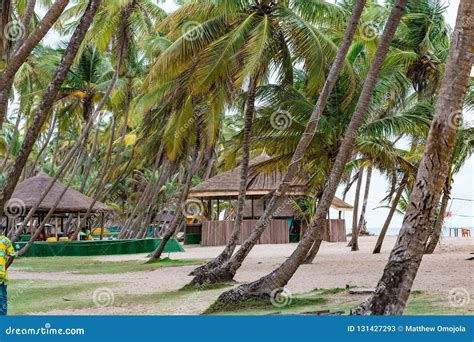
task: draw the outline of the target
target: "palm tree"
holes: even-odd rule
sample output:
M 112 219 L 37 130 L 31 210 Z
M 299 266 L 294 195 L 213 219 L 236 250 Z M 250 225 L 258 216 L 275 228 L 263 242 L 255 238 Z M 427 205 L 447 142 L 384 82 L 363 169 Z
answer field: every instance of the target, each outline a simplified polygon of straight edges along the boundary
M 6 67 L 1 74 L 0 81 L 0 128 L 1 130 L 7 109 L 10 92 L 14 79 L 16 73 L 21 66 L 30 55 L 33 50 L 49 31 L 53 25 L 58 19 L 70 0 L 57 0 L 50 8 L 35 30 L 28 36 L 14 53 Z M 0 28 L 2 33 L 5 32 L 4 29 L 5 22 Z M 11 1 L 3 2 L 4 6 Z
M 444 76 L 439 93 L 435 114 L 421 163 L 418 172 L 400 233 L 391 255 L 373 295 L 363 303 L 352 310 L 352 314 L 391 315 L 399 315 L 403 313 L 412 285 L 417 273 L 438 205 L 439 197 L 450 167 L 449 163 L 454 151 L 461 113 L 473 63 L 472 47 L 474 43 L 474 27 L 468 19 L 474 15 L 474 2 L 461 0 L 459 6 L 457 18 Z
M 352 225 L 352 229 L 351 240 L 349 244 L 351 246 L 351 250 L 354 251 L 358 250 L 358 246 L 357 241 L 358 233 L 357 231 L 359 227 L 358 226 L 359 208 L 360 194 L 363 178 L 363 173 L 364 169 L 362 167 L 356 176 L 357 180 L 354 198 L 353 210 Z
M 240 266 L 265 229 L 268 219 L 282 202 L 290 184 L 297 173 L 299 168 L 299 164 L 316 131 L 320 117 L 326 105 L 328 99 L 345 65 L 345 58 L 358 24 L 360 16 L 365 4 L 365 0 L 355 2 L 353 14 L 349 20 L 349 24 L 344 36 L 341 46 L 336 55 L 331 69 L 322 89 L 318 102 L 314 109 L 305 131 L 296 150 L 289 167 L 278 189 L 272 197 L 264 213 L 257 223 L 248 239 L 243 243 L 236 255 L 229 260 L 235 248 L 241 230 L 234 229 L 230 240 L 223 253 L 205 266 L 198 269 L 193 272 L 196 276 L 192 283 L 199 284 L 213 280 L 233 278 L 234 273 Z M 301 24 L 297 26 L 295 25 L 289 27 L 288 32 L 294 35 L 300 30 L 307 27 L 309 24 Z M 285 20 L 296 19 L 294 14 L 288 12 L 287 16 L 280 18 Z M 317 31 L 309 29 L 310 37 L 315 35 Z M 308 80 L 308 89 L 314 93 L 311 89 L 311 76 Z M 243 203 L 239 202 L 239 209 L 243 209 Z M 298 2 L 294 11 L 298 14 Z M 247 186 L 243 182 L 243 178 L 241 178 L 241 186 Z M 301 39 L 298 34 L 295 38 Z M 222 263 L 228 260 L 226 264 Z
M 346 164 L 351 156 L 358 129 L 363 125 L 365 113 L 369 107 L 378 76 L 401 18 L 407 2 L 406 0 L 399 0 L 395 4 L 387 21 L 369 72 L 344 139 L 341 145 L 325 188 L 321 197 L 315 217 L 308 227 L 304 237 L 300 242 L 297 248 L 287 260 L 273 272 L 252 283 L 240 286 L 224 293 L 219 296 L 218 301 L 227 304 L 237 303 L 252 298 L 268 298 L 276 290 L 281 292 L 281 288 L 287 283 L 299 267 L 303 263 L 315 240 L 321 240 L 322 232 L 326 222 L 326 216 L 342 176 Z
M 408 175 L 405 173 L 402 180 L 401 180 L 397 190 L 395 196 L 392 201 L 389 212 L 380 233 L 373 251 L 373 254 L 377 254 L 380 253 L 383 242 L 384 239 L 389 227 L 394 214 L 395 214 L 398 205 L 408 182 Z
M 60 87 L 64 81 L 71 66 L 88 29 L 91 24 L 101 2 L 100 0 L 91 0 L 71 38 L 67 48 L 54 76 L 48 87 L 48 89 L 37 111 L 24 139 L 22 146 L 8 175 L 3 191 L 0 196 L 0 212 L 3 212 L 5 203 L 9 200 L 17 183 L 42 127 L 57 96 Z
M 460 128 L 454 149 L 453 157 L 450 165 L 443 190 L 443 194 L 437 218 L 425 250 L 425 254 L 432 254 L 434 251 L 439 241 L 444 221 L 446 211 L 450 197 L 451 189 L 454 176 L 457 172 L 459 172 L 464 164 L 472 154 L 474 150 L 474 129 L 471 127 L 467 128 Z
M 258 84 L 263 83 L 272 71 L 276 71 L 278 79 L 283 83 L 289 84 L 293 82 L 291 51 L 294 50 L 294 56 L 302 61 L 311 76 L 308 87 L 312 89 L 317 89 L 323 75 L 321 68 L 323 60 L 321 45 L 322 36 L 301 18 L 303 3 L 299 1 L 294 2 L 291 9 L 286 2 L 252 1 L 232 2 L 207 1 L 191 1 L 164 21 L 164 25 L 172 24 L 171 33 L 182 30 L 192 19 L 203 22 L 176 40 L 161 56 L 153 68 L 151 76 L 175 72 L 186 66 L 194 71 L 191 80 L 196 83 L 189 91 L 199 95 L 214 91 L 219 83 L 231 86 L 234 92 L 246 86 L 246 96 L 242 150 L 240 182 L 236 216 L 233 225 L 233 230 L 228 244 L 224 250 L 209 266 L 220 263 L 230 257 L 237 243 L 240 232 L 247 184 L 250 154 L 249 147 L 253 120 L 255 112 L 255 98 Z M 313 10 L 312 17 L 321 16 L 327 12 L 337 13 L 337 8 L 329 5 L 321 9 L 312 3 Z M 166 77 L 160 83 L 167 81 Z

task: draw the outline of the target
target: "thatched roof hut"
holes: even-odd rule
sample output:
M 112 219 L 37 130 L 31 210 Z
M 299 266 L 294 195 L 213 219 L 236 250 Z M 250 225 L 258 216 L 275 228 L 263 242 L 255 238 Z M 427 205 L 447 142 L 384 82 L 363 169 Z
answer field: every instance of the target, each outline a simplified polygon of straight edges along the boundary
M 53 178 L 43 173 L 40 173 L 34 177 L 29 178 L 18 184 L 15 189 L 9 202 L 7 202 L 5 211 L 18 209 L 18 205 L 21 204 L 23 210 L 28 211 L 38 202 L 43 192 L 49 185 Z M 55 213 L 86 213 L 93 202 L 93 199 L 69 187 L 56 208 Z M 38 213 L 47 212 L 51 209 L 66 187 L 67 186 L 57 180 L 40 205 L 37 211 Z M 96 201 L 91 211 L 94 212 L 110 212 L 114 210 L 99 201 Z
M 240 177 L 240 166 L 231 170 L 217 175 L 207 180 L 192 188 L 189 193 L 189 198 L 214 199 L 223 198 L 231 199 L 238 198 Z M 250 168 L 248 184 L 246 195 L 247 198 L 259 198 L 268 194 L 277 188 L 282 178 L 282 173 L 276 169 L 268 173 L 256 170 L 257 165 L 270 159 L 267 155 L 262 155 L 250 161 Z M 296 180 L 290 187 L 287 195 L 300 196 L 309 195 L 307 186 L 304 180 Z M 335 196 L 331 207 L 339 211 L 351 211 L 354 207 Z

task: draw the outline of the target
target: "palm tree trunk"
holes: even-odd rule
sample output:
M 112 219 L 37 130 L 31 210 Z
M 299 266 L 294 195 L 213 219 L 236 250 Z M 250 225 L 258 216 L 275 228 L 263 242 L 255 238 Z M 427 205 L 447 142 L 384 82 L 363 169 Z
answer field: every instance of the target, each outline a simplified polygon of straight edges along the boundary
M 233 227 L 231 235 L 224 249 L 216 258 L 204 265 L 196 269 L 192 274 L 198 274 L 219 266 L 228 261 L 234 251 L 239 239 L 241 231 L 243 218 L 243 211 L 245 203 L 248 180 L 250 153 L 250 145 L 252 126 L 255 110 L 255 101 L 257 82 L 257 78 L 251 77 L 247 94 L 246 108 L 243 135 L 242 148 L 242 158 L 240 166 L 240 176 L 239 191 L 237 203 L 237 210 L 235 219 L 233 223 Z
M 137 212 L 140 214 L 150 194 L 154 178 L 158 169 L 162 164 L 164 156 L 164 144 L 163 141 L 160 145 L 160 147 L 155 159 L 152 169 L 152 174 L 150 180 L 147 184 L 143 193 L 138 202 L 134 207 L 129 217 L 125 223 L 123 227 L 119 236 L 121 238 L 130 238 L 136 230 L 137 224 Z
M 352 227 L 351 240 L 348 245 L 348 246 L 352 246 L 354 238 L 357 233 L 358 224 L 359 212 L 360 192 L 363 179 L 363 173 L 364 169 L 362 168 L 361 167 L 357 176 L 357 182 L 354 200 L 354 204 L 352 222 Z
M 146 263 L 151 263 L 157 260 L 159 260 L 167 243 L 176 232 L 179 227 L 182 220 L 182 215 L 184 207 L 192 182 L 192 178 L 197 170 L 197 165 L 199 165 L 202 154 L 199 158 L 200 138 L 201 133 L 199 129 L 198 130 L 197 137 L 191 164 L 188 171 L 183 190 L 182 190 L 176 210 L 172 221 L 169 226 L 166 230 L 159 245 L 156 249 L 150 256 L 150 258 Z
M 216 155 L 215 148 L 211 148 L 210 151 L 210 155 L 202 178 L 204 181 L 209 179 L 213 173 L 216 161 Z
M 448 175 L 446 182 L 441 203 L 441 207 L 439 211 L 438 217 L 435 223 L 434 229 L 424 251 L 425 254 L 432 254 L 436 248 L 438 244 L 441 234 L 443 226 L 444 220 L 450 197 L 451 182 L 450 181 L 451 179 Z
M 0 59 L 7 61 L 9 57 L 9 53 L 11 45 L 11 40 L 4 33 L 7 26 L 11 21 L 12 15 L 11 7 L 12 7 L 12 0 L 3 0 L 0 6 L 0 34 L 1 32 L 0 39 Z
M 41 157 L 48 146 L 50 142 L 54 129 L 56 121 L 56 117 L 51 124 L 44 142 L 41 147 L 33 163 L 30 173 L 30 177 L 36 174 L 36 166 Z
M 106 182 L 105 176 L 109 167 L 113 149 L 113 144 L 115 136 L 116 120 L 112 119 L 113 121 L 110 135 L 110 139 L 108 148 L 105 160 L 101 173 L 95 195 L 83 219 L 85 221 L 86 221 L 93 209 L 94 205 L 95 205 L 100 194 L 105 186 Z M 76 240 L 80 232 L 80 225 L 78 225 L 72 237 L 72 240 Z
M 381 278 L 372 296 L 366 301 L 351 311 L 355 315 L 402 315 L 418 270 L 422 260 L 424 250 L 434 218 L 433 212 L 437 211 L 440 194 L 447 177 L 458 131 L 465 95 L 467 90 L 474 57 L 472 50 L 474 43 L 474 27 L 470 19 L 474 17 L 474 2 L 467 0 L 461 0 L 459 7 L 448 58 L 446 63 L 444 76 L 439 92 L 435 113 L 425 147 L 400 233 Z
M 17 138 L 19 130 L 19 126 L 21 119 L 21 112 L 19 112 L 17 118 L 15 122 L 14 130 L 12 136 L 11 143 L 7 145 L 7 150 L 6 150 L 4 159 L 0 167 L 0 174 L 2 174 L 5 169 L 6 166 L 11 153 L 11 150 Z
M 399 202 L 407 183 L 409 178 L 407 174 L 405 174 L 400 184 L 394 199 L 393 200 L 390 210 L 379 235 L 375 246 L 372 254 L 376 254 L 380 253 L 383 242 L 384 239 L 390 224 Z
M 24 41 L 27 37 L 28 31 L 28 27 L 30 23 L 32 16 L 33 16 L 36 3 L 36 0 L 28 0 L 27 6 L 21 23 L 22 27 L 24 30 L 24 34 L 20 36 L 15 45 L 15 50 L 14 48 L 15 53 L 18 52 L 19 48 L 21 47 Z
M 53 155 L 51 166 L 51 170 L 50 174 L 52 175 L 56 172 L 54 170 L 56 166 L 59 152 L 59 146 L 61 139 L 60 122 L 58 121 L 56 137 L 55 145 Z
M 99 117 L 99 118 L 94 135 L 93 143 L 91 149 L 82 177 L 81 186 L 80 184 L 79 192 L 84 193 L 85 188 L 87 181 L 92 165 L 97 147 L 98 143 L 98 138 L 100 130 L 99 127 L 100 127 L 101 117 Z
M 370 69 L 368 73 L 360 96 L 344 138 L 333 166 L 315 215 L 298 246 L 288 259 L 279 267 L 271 273 L 250 284 L 243 285 L 223 293 L 219 296 L 218 301 L 227 304 L 235 304 L 253 298 L 268 298 L 277 292 L 281 291 L 304 261 L 315 240 L 321 239 L 326 223 L 327 214 L 339 184 L 346 164 L 351 156 L 358 129 L 363 124 L 367 110 L 370 104 L 379 73 L 403 13 L 407 0 L 398 0 L 393 7 L 386 24 Z
M 363 202 L 361 213 L 358 226 L 358 232 L 360 233 L 364 226 L 365 220 L 365 216 L 367 211 L 368 199 L 370 191 L 371 181 L 372 177 L 373 167 L 374 166 L 370 165 L 367 170 L 366 183 Z
M 18 70 L 30 55 L 32 51 L 45 36 L 53 25 L 58 19 L 69 2 L 69 0 L 56 0 L 36 28 L 27 39 L 23 42 L 21 46 L 10 59 L 8 64 L 0 76 L 0 130 L 2 127 L 8 104 L 8 99 L 15 75 Z M 66 71 L 70 68 L 67 66 Z M 4 32 L 3 28 L 0 32 Z
M 291 183 L 299 171 L 300 164 L 304 157 L 305 152 L 312 141 L 317 129 L 320 118 L 326 106 L 328 100 L 343 68 L 347 53 L 350 47 L 362 13 L 366 0 L 357 0 L 355 4 L 346 30 L 342 41 L 311 116 L 296 149 L 286 172 L 278 188 L 274 193 L 266 209 L 256 224 L 250 235 L 244 242 L 241 247 L 237 252 L 229 261 L 218 267 L 196 275 L 191 284 L 200 284 L 209 283 L 232 279 L 246 257 L 263 233 L 269 221 L 273 214 L 281 205 L 284 202 L 286 193 Z
M 59 90 L 76 56 L 82 42 L 92 22 L 96 12 L 102 0 L 90 0 L 86 10 L 73 34 L 54 76 L 47 89 L 24 139 L 22 146 L 8 175 L 3 190 L 0 194 L 0 212 L 3 212 L 5 203 L 11 196 L 34 145 L 44 123 L 53 105 Z M 27 45 L 26 41 L 22 49 Z
M 352 240 L 351 251 L 358 251 L 359 249 L 358 244 L 358 240 L 359 234 L 364 224 L 365 219 L 365 215 L 367 207 L 367 203 L 370 190 L 371 179 L 372 173 L 372 165 L 370 165 L 367 170 L 366 182 L 365 186 L 363 202 L 359 222 L 356 229 L 355 230 L 355 235 L 353 230 L 352 236 Z
M 169 178 L 171 174 L 172 165 L 166 165 L 161 172 L 155 185 L 152 193 L 150 197 L 146 202 L 148 204 L 147 209 L 142 211 L 137 219 L 138 220 L 142 221 L 145 214 L 146 214 L 146 219 L 142 227 L 138 232 L 135 237 L 140 238 L 147 235 L 146 233 L 149 222 L 147 222 L 149 218 L 152 215 L 155 208 L 155 204 L 158 198 L 161 189 L 165 183 Z

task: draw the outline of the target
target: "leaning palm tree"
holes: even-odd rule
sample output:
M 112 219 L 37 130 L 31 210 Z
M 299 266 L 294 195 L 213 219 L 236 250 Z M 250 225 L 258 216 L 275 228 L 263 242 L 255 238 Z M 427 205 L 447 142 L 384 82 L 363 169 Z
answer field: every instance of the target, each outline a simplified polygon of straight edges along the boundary
M 206 1 L 192 1 L 185 5 L 164 21 L 164 26 L 168 25 L 171 37 L 177 30 L 183 32 L 192 20 L 202 22 L 176 40 L 162 55 L 152 69 L 151 78 L 155 79 L 157 75 L 164 75 L 163 83 L 167 82 L 166 74 L 172 74 L 184 69 L 190 69 L 191 76 L 188 81 L 195 83 L 187 90 L 196 96 L 212 93 L 217 93 L 218 85 L 223 84 L 230 87 L 234 93 L 246 87 L 243 139 L 242 144 L 240 182 L 237 208 L 231 236 L 225 249 L 209 266 L 222 263 L 232 255 L 239 237 L 242 223 L 249 168 L 251 131 L 255 110 L 255 100 L 258 85 L 264 83 L 271 73 L 275 72 L 281 83 L 289 84 L 293 82 L 293 57 L 303 63 L 310 76 L 307 86 L 314 91 L 318 89 L 323 78 L 324 52 L 322 47 L 325 43 L 322 35 L 302 18 L 300 14 L 309 13 L 314 17 L 322 17 L 326 13 L 338 13 L 338 8 L 329 4 L 321 6 L 312 2 L 309 7 L 305 7 L 302 1 L 296 1 L 291 4 L 284 2 L 256 1 L 224 2 L 210 0 Z M 303 11 L 304 7 L 312 11 Z
M 56 99 L 60 87 L 64 81 L 81 45 L 97 11 L 101 2 L 100 0 L 91 0 L 88 5 L 80 21 L 71 38 L 60 63 L 52 80 L 49 85 L 45 95 L 35 114 L 34 118 L 27 132 L 18 155 L 13 165 L 10 170 L 3 190 L 0 196 L 0 212 L 3 212 L 5 203 L 9 200 L 20 177 L 22 171 L 26 163 L 41 130 Z
M 454 149 L 453 157 L 451 162 L 443 189 L 443 193 L 437 218 L 425 250 L 425 254 L 432 254 L 434 251 L 439 241 L 450 196 L 454 175 L 460 171 L 468 159 L 474 151 L 474 128 L 470 127 L 466 128 L 462 128 L 459 130 Z
M 225 304 L 235 304 L 253 298 L 268 298 L 272 295 L 281 291 L 299 267 L 303 263 L 315 240 L 321 240 L 323 229 L 326 223 L 327 213 L 341 179 L 345 166 L 352 154 L 358 130 L 364 121 L 365 114 L 369 106 L 378 76 L 401 18 L 407 2 L 406 0 L 399 0 L 395 4 L 387 21 L 369 72 L 344 139 L 338 153 L 319 203 L 315 217 L 308 227 L 304 237 L 290 257 L 279 267 L 271 273 L 252 283 L 240 286 L 224 293 L 219 296 L 218 301 Z
M 467 91 L 471 71 L 474 60 L 472 49 L 474 45 L 474 27 L 469 19 L 474 16 L 474 5 L 472 1 L 461 0 L 459 8 L 444 76 L 439 93 L 436 110 L 421 162 L 400 233 L 391 255 L 373 295 L 351 312 L 357 315 L 399 315 L 403 313 L 413 283 L 422 260 L 424 250 L 435 216 L 439 201 L 440 194 L 448 174 L 455 146 L 465 95 Z
M 1 74 L 0 81 L 0 130 L 2 127 L 4 119 L 7 112 L 9 97 L 16 73 L 21 66 L 27 59 L 33 50 L 49 31 L 54 24 L 58 19 L 68 4 L 70 0 L 57 0 L 50 8 L 33 32 L 25 39 L 22 40 L 13 53 L 7 65 Z M 5 32 L 5 27 L 0 27 L 2 34 Z M 2 47 L 8 45 L 3 45 L 3 39 L 0 40 Z M 20 28 L 21 32 L 26 28 Z M 4 25 L 11 22 L 7 21 Z
M 223 253 L 206 265 L 197 269 L 192 273 L 196 275 L 192 283 L 199 284 L 220 279 L 232 277 L 265 229 L 268 219 L 282 202 L 291 182 L 298 172 L 300 162 L 315 133 L 319 119 L 324 109 L 329 96 L 345 66 L 345 58 L 358 24 L 360 16 L 366 2 L 362 0 L 356 2 L 353 14 L 349 20 L 349 24 L 343 39 L 341 47 L 335 55 L 334 62 L 322 90 L 317 104 L 308 123 L 302 139 L 299 144 L 288 169 L 279 187 L 270 201 L 267 208 L 249 237 L 243 244 L 236 255 L 230 259 L 237 243 L 240 230 L 234 228 L 232 236 Z M 274 11 L 275 20 L 280 20 L 280 25 L 286 28 L 287 35 L 296 42 L 295 46 L 301 46 L 301 42 L 307 40 L 301 33 L 308 35 L 312 39 L 317 38 L 318 30 L 311 28 L 310 24 L 305 23 L 299 16 L 304 16 L 304 7 L 302 2 L 295 2 L 293 9 L 289 4 L 288 8 L 283 7 Z M 315 94 L 313 83 L 314 76 L 310 67 L 308 82 L 309 94 Z M 242 176 L 241 181 L 241 192 L 244 193 L 245 182 Z M 239 201 L 238 216 L 243 208 L 243 202 Z M 248 138 L 244 133 L 244 145 Z M 222 274 L 216 276 L 217 272 Z M 310 18 L 314 23 L 314 18 Z M 323 77 L 319 74 L 318 78 Z M 303 56 L 307 55 L 306 51 Z

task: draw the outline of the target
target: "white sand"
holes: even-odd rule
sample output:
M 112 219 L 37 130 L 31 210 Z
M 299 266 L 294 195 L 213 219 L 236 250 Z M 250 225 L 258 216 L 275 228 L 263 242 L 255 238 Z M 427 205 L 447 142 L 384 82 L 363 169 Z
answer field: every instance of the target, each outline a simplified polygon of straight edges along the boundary
M 313 264 L 301 266 L 286 288 L 293 293 L 307 292 L 317 288 L 325 288 L 344 287 L 348 284 L 360 287 L 374 287 L 380 277 L 396 238 L 391 236 L 386 238 L 381 254 L 375 255 L 371 253 L 377 237 L 360 237 L 360 252 L 351 252 L 346 243 L 323 243 L 319 253 Z M 466 260 L 474 250 L 473 238 L 444 238 L 433 255 L 425 255 L 412 290 L 419 290 L 446 295 L 453 288 L 464 288 L 472 295 L 474 291 L 474 262 Z M 140 294 L 176 290 L 188 283 L 192 278 L 187 274 L 197 266 L 164 267 L 153 271 L 95 275 L 80 275 L 69 273 L 34 273 L 11 270 L 10 278 L 21 279 L 69 280 L 84 282 L 98 282 L 107 281 L 114 282 L 114 292 Z M 154 305 L 140 305 L 139 307 L 101 308 L 90 310 L 54 311 L 50 314 L 114 314 L 147 313 L 170 313 L 187 314 L 201 312 L 224 290 L 220 290 L 205 291 L 180 301 L 173 302 L 173 307 Z M 297 245 L 292 243 L 284 245 L 259 245 L 254 248 L 236 275 L 237 282 L 247 282 L 255 280 L 276 268 L 290 255 Z M 214 257 L 221 251 L 222 247 L 187 247 L 185 253 L 174 253 L 169 256 L 175 259 L 208 259 Z M 99 260 L 115 261 L 145 259 L 146 255 L 131 255 L 98 257 Z

